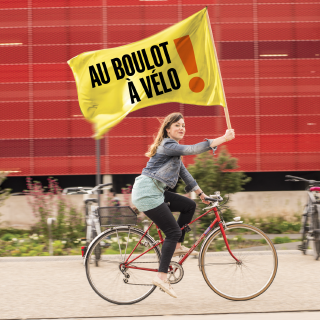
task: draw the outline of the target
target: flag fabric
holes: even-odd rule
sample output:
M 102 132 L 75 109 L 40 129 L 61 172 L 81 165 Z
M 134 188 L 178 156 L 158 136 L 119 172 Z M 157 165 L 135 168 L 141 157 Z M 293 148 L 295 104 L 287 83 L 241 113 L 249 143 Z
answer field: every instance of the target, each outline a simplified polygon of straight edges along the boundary
M 94 124 L 95 138 L 101 138 L 103 134 L 121 121 L 128 113 L 148 106 L 172 102 L 199 105 L 218 105 L 226 107 L 224 92 L 207 9 L 207 7 L 195 14 L 155 35 L 134 43 L 119 47 L 82 53 L 68 61 L 75 77 L 80 107 L 85 118 Z

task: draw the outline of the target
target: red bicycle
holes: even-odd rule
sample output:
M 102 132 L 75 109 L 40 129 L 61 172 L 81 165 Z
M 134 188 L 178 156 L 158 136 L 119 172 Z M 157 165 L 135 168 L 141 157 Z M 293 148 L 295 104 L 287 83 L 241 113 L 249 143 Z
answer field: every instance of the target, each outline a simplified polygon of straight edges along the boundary
M 181 281 L 184 275 L 183 264 L 195 248 L 202 242 L 201 248 L 199 252 L 199 268 L 206 282 L 212 290 L 222 297 L 231 300 L 242 301 L 254 298 L 266 291 L 274 280 L 278 265 L 277 253 L 271 240 L 257 227 L 245 224 L 237 217 L 231 222 L 225 223 L 221 210 L 225 202 L 218 191 L 212 196 L 205 199 L 210 201 L 210 206 L 204 209 L 208 210 L 183 228 L 190 232 L 189 225 L 200 219 L 211 212 L 215 213 L 215 219 L 184 256 L 176 257 L 177 261 L 171 261 L 168 272 L 168 279 L 173 285 Z M 154 223 L 150 224 L 146 231 L 134 227 L 137 217 L 133 210 L 129 207 L 103 207 L 98 209 L 101 225 L 108 225 L 108 229 L 96 237 L 87 250 L 84 261 L 87 277 L 94 291 L 102 298 L 112 303 L 125 305 L 139 302 L 149 296 L 157 288 L 151 282 L 157 271 L 161 255 L 160 246 L 164 241 L 160 229 L 156 226 L 160 240 L 156 241 L 149 235 L 149 230 Z M 95 247 L 99 245 L 102 241 L 107 244 L 101 253 L 99 264 L 95 265 Z

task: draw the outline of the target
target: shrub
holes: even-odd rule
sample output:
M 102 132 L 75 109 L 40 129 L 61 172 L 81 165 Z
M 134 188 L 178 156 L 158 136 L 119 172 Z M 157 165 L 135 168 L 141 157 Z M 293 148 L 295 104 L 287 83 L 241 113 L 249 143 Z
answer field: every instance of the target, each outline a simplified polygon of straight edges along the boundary
M 289 233 L 299 233 L 301 226 L 300 215 L 296 215 L 290 220 L 285 220 L 287 219 L 283 216 L 278 216 L 262 218 L 243 217 L 242 220 L 246 223 L 253 225 L 257 227 L 266 233 L 274 234 Z
M 64 246 L 64 245 L 61 240 L 57 240 L 53 242 L 53 254 L 56 255 L 64 255 L 64 250 L 63 252 Z
M 14 239 L 15 235 L 8 233 L 7 233 L 1 237 L 1 240 L 6 241 L 11 241 L 13 237 Z
M 0 239 L 0 257 L 7 257 L 12 256 L 17 257 L 21 256 L 25 257 L 30 256 L 49 256 L 47 241 L 44 236 L 36 234 L 29 235 L 25 238 L 19 235 L 15 238 L 10 237 L 6 237 L 6 241 Z M 57 240 L 53 242 L 53 255 L 63 255 L 72 254 L 81 255 L 80 245 L 81 246 L 80 240 L 77 245 L 71 248 L 67 241 L 63 240 Z
M 33 232 L 42 234 L 48 240 L 48 233 L 47 218 L 55 216 L 57 221 L 52 226 L 52 238 L 55 239 L 68 241 L 69 245 L 74 245 L 76 240 L 82 237 L 85 229 L 85 225 L 82 213 L 69 203 L 66 197 L 61 195 L 61 190 L 56 179 L 48 178 L 48 191 L 45 193 L 45 189 L 40 182 L 31 180 L 31 178 L 27 178 L 27 182 L 28 190 L 25 191 L 27 196 L 28 202 L 32 208 L 34 215 L 38 218 L 38 222 L 32 229 Z
M 273 243 L 276 244 L 288 243 L 292 241 L 291 240 L 289 237 L 285 236 L 286 237 L 276 237 L 273 239 Z

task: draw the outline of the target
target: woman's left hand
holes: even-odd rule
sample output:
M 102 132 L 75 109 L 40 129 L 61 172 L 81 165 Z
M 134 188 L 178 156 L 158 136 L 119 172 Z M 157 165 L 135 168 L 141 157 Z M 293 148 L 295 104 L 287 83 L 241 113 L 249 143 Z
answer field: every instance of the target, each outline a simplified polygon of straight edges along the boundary
M 200 197 L 200 199 L 201 199 L 203 203 L 208 204 L 210 204 L 210 201 L 203 200 L 208 196 L 204 193 L 202 193 Z

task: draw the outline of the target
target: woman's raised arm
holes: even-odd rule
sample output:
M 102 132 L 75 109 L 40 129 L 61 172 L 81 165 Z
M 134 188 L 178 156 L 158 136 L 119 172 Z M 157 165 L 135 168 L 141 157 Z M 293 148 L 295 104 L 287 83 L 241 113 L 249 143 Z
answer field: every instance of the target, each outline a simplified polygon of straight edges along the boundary
M 225 135 L 217 138 L 212 141 L 210 145 L 211 148 L 213 148 L 221 144 L 231 140 L 235 138 L 235 134 L 234 129 L 227 129 Z

